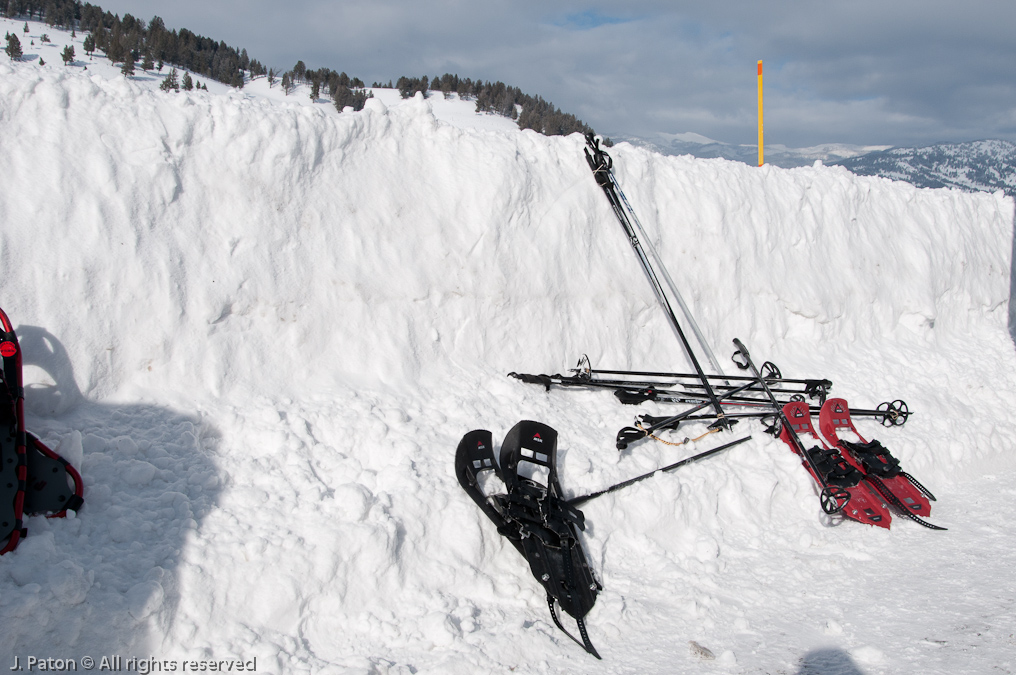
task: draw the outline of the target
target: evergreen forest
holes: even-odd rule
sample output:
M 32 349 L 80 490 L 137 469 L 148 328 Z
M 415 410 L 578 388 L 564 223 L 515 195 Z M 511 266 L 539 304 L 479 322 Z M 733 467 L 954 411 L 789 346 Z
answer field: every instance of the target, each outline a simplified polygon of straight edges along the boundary
M 278 83 L 288 95 L 300 82 L 309 85 L 313 101 L 326 94 L 340 112 L 347 106 L 360 111 L 371 94 L 361 79 L 328 68 L 308 69 L 301 59 L 291 70 L 282 72 L 268 67 L 248 55 L 247 51 L 184 29 L 169 29 L 158 15 L 146 22 L 126 13 L 122 18 L 95 5 L 74 0 L 0 0 L 0 16 L 44 21 L 50 26 L 89 33 L 83 46 L 89 57 L 98 49 L 113 63 L 121 63 L 125 75 L 134 74 L 134 64 L 139 63 L 144 70 L 156 69 L 160 73 L 165 65 L 183 69 L 240 89 L 251 79 L 266 77 L 270 87 Z M 475 101 L 476 111 L 504 116 L 516 121 L 520 129 L 531 129 L 546 135 L 565 135 L 575 132 L 586 133 L 593 130 L 573 115 L 564 112 L 539 96 L 532 96 L 504 83 L 469 79 L 446 73 L 433 79 L 402 77 L 386 85 L 375 82 L 373 87 L 396 87 L 404 99 L 421 92 L 424 96 L 457 94 L 461 98 Z M 171 82 L 164 90 L 179 89 L 177 82 Z

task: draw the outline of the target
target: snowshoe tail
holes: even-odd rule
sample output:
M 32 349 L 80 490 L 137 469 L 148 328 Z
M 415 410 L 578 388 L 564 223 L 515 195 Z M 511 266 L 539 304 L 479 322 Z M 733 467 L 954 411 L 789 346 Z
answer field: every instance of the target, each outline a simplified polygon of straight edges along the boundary
M 507 537 L 522 554 L 521 538 L 513 529 L 510 522 L 504 515 L 507 496 L 502 494 L 485 495 L 480 485 L 479 477 L 486 472 L 492 472 L 500 478 L 500 471 L 495 459 L 491 432 L 486 430 L 475 430 L 466 434 L 461 440 L 457 449 L 455 463 L 456 476 L 461 487 L 496 526 L 499 533 Z

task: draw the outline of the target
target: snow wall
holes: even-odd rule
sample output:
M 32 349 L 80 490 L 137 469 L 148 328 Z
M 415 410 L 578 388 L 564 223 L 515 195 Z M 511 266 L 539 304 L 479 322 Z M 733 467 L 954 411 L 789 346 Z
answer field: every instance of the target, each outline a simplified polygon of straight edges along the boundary
M 756 425 L 740 425 L 754 440 L 686 471 L 588 504 L 586 546 L 605 589 L 588 621 L 605 662 L 593 663 L 551 626 L 540 590 L 524 565 L 459 489 L 451 468 L 456 443 L 470 428 L 490 428 L 497 442 L 518 419 L 542 420 L 561 432 L 561 480 L 573 495 L 596 489 L 684 456 L 686 449 L 646 443 L 619 455 L 613 435 L 638 412 L 664 412 L 664 406 L 621 407 L 608 392 L 550 391 L 508 379 L 507 372 L 562 372 L 584 353 L 600 368 L 686 370 L 684 357 L 582 156 L 583 139 L 459 129 L 436 121 L 425 100 L 337 115 L 232 96 L 149 92 L 129 82 L 2 63 L 0 70 L 0 301 L 24 341 L 29 427 L 82 467 L 88 493 L 82 514 L 68 521 L 29 520 L 30 535 L 15 554 L 0 559 L 0 605 L 13 620 L 0 633 L 0 651 L 128 652 L 206 656 L 254 654 L 265 672 L 473 672 L 494 670 L 615 672 L 625 662 L 649 672 L 694 670 L 686 640 L 720 643 L 721 664 L 745 663 L 751 636 L 779 622 L 761 609 L 786 592 L 777 580 L 798 547 L 876 555 L 920 529 L 829 528 L 801 463 Z M 792 170 L 656 155 L 623 144 L 611 150 L 618 179 L 725 369 L 738 336 L 758 361 L 773 360 L 787 377 L 828 377 L 836 394 L 865 407 L 899 397 L 916 413 L 904 428 L 863 424 L 932 489 L 1016 465 L 1016 355 L 1007 329 L 1014 202 L 1004 196 L 921 189 L 821 166 Z M 758 661 L 776 669 L 796 658 L 789 646 Z M 960 518 L 946 499 L 937 513 Z

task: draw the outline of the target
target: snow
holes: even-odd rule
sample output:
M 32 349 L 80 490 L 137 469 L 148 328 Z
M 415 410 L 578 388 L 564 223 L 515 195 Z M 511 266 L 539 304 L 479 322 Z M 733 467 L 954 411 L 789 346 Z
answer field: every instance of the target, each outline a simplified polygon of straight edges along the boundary
M 68 520 L 28 519 L 28 539 L 0 561 L 0 654 L 57 658 L 256 659 L 260 673 L 370 673 L 584 672 L 595 673 L 980 673 L 1013 671 L 1016 460 L 1016 356 L 1007 328 L 1014 204 L 1005 196 L 922 189 L 820 165 L 791 170 L 654 154 L 623 143 L 611 150 L 616 174 L 723 366 L 738 336 L 758 361 L 773 360 L 787 377 L 827 377 L 852 405 L 904 398 L 915 415 L 903 428 L 856 420 L 862 435 L 880 438 L 937 497 L 930 519 L 950 530 L 935 533 L 898 518 L 890 531 L 827 519 L 801 462 L 754 423 L 737 425 L 752 440 L 720 455 L 585 504 L 585 548 L 604 589 L 587 621 L 602 662 L 593 661 L 554 627 L 530 570 L 456 484 L 452 464 L 457 441 L 470 429 L 489 428 L 499 441 L 518 419 L 538 419 L 559 430 L 562 483 L 578 496 L 716 445 L 711 435 L 688 449 L 643 443 L 618 454 L 613 435 L 637 413 L 673 410 L 661 404 L 624 408 L 608 392 L 548 391 L 506 377 L 506 372 L 562 372 L 583 352 L 600 368 L 682 369 L 684 358 L 582 157 L 583 139 L 518 131 L 509 120 L 473 114 L 469 102 L 381 93 L 360 113 L 344 112 L 254 81 L 238 93 L 209 82 L 209 92 L 162 93 L 153 75 L 128 80 L 98 58 L 63 67 L 57 47 L 25 48 L 26 62 L 0 62 L 0 263 L 0 304 L 13 319 L 25 353 L 28 427 L 80 468 L 86 484 L 84 509 Z M 70 38 L 33 22 L 30 34 Z M 44 68 L 31 58 L 53 48 Z

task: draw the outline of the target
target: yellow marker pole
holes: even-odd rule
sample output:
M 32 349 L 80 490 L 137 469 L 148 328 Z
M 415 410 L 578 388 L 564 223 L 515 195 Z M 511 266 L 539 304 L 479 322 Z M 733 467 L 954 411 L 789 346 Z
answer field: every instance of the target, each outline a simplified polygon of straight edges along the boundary
M 757 63 L 758 79 L 758 161 L 760 167 L 764 162 L 764 149 L 763 118 L 763 63 L 760 59 Z

